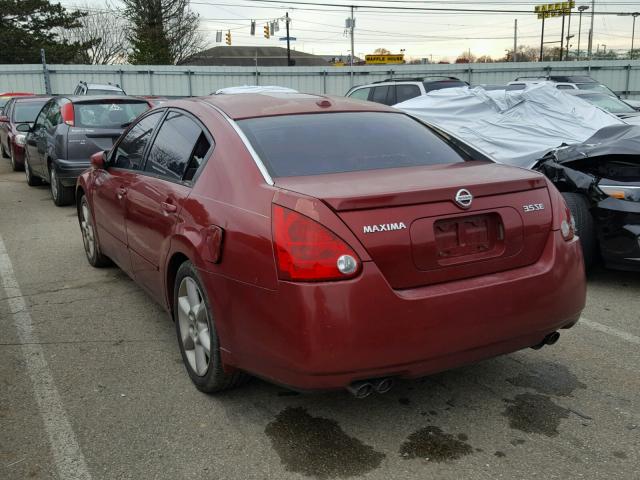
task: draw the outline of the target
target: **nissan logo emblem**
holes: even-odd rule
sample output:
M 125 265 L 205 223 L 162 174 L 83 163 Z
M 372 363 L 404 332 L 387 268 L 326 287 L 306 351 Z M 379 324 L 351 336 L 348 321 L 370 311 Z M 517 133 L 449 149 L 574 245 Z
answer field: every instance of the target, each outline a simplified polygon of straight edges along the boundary
M 470 207 L 472 203 L 473 199 L 473 195 L 469 191 L 465 189 L 460 189 L 455 196 L 455 201 L 461 208 L 466 209 Z

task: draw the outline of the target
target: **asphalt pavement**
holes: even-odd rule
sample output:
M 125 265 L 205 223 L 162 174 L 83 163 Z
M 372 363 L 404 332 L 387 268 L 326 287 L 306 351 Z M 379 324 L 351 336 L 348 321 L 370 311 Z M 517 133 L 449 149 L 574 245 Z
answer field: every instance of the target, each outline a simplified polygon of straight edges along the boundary
M 59 208 L 52 204 L 47 186 L 28 188 L 22 172 L 11 172 L 8 161 L 0 159 L 0 479 L 317 479 L 640 479 L 640 274 L 599 270 L 590 275 L 587 306 L 580 324 L 562 333 L 559 343 L 538 351 L 526 350 L 414 381 L 401 381 L 391 392 L 358 400 L 343 392 L 300 395 L 257 379 L 240 388 L 214 397 L 198 392 L 184 371 L 171 318 L 118 268 L 94 269 L 86 262 L 74 207 Z

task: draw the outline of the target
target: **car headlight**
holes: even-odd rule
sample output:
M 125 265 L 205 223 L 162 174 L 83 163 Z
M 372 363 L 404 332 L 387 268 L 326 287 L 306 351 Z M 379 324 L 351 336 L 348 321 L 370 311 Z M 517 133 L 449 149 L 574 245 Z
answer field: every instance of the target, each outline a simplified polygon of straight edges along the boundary
M 17 134 L 14 139 L 15 144 L 20 146 L 24 146 L 25 145 L 26 135 L 22 134 Z
M 607 195 L 614 198 L 623 200 L 634 201 L 640 201 L 640 186 L 632 186 L 610 185 L 604 185 L 600 184 L 598 186 L 601 191 Z

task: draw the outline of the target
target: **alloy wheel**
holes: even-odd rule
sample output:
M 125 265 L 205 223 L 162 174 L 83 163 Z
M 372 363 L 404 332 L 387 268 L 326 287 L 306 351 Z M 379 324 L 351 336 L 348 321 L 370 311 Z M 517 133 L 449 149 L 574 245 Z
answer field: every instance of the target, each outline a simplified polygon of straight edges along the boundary
M 193 278 L 187 276 L 181 281 L 178 292 L 178 317 L 180 338 L 186 357 L 193 372 L 199 376 L 205 376 L 208 370 L 211 356 L 211 344 L 210 321 L 209 316 L 202 292 Z
M 81 218 L 80 223 L 81 227 L 84 246 L 87 255 L 89 259 L 93 258 L 95 251 L 95 236 L 91 218 L 91 215 L 86 199 L 83 199 L 81 207 Z

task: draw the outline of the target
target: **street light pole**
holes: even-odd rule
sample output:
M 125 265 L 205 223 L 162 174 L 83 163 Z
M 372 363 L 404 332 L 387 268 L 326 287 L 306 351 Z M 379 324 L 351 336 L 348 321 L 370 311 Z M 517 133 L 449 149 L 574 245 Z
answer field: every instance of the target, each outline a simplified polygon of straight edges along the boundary
M 580 59 L 580 51 L 581 31 L 581 20 L 583 11 L 584 11 L 590 8 L 587 6 L 581 6 L 578 8 L 579 12 L 579 26 L 578 41 L 577 52 L 577 56 L 578 62 Z
M 595 0 L 592 0 L 591 13 L 591 24 L 589 32 L 588 53 L 588 60 L 591 61 L 592 57 L 592 50 L 594 31 L 594 26 L 595 4 Z
M 630 55 L 630 59 L 634 59 L 634 45 L 635 29 L 635 25 L 636 19 L 640 14 L 640 12 L 635 12 L 632 14 L 633 18 L 632 35 L 631 48 Z

